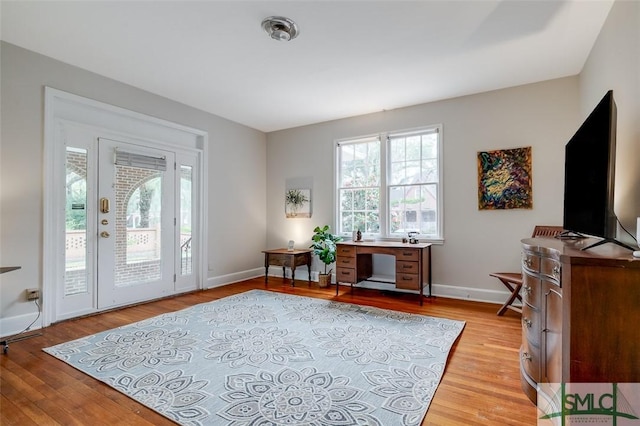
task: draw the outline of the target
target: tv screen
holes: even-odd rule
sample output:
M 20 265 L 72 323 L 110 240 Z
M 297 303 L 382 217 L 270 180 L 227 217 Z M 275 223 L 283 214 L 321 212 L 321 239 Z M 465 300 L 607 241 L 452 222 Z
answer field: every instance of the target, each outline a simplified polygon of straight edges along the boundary
M 616 107 L 612 90 L 608 92 L 565 146 L 565 172 L 563 228 L 571 233 L 582 234 L 614 240 L 616 236 L 616 217 L 614 211 L 614 194 L 616 123 Z

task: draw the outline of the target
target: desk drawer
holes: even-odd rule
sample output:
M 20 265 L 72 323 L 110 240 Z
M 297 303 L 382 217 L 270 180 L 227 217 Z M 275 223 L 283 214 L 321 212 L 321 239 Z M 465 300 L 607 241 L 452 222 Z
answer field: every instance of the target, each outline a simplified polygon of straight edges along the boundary
M 348 268 L 338 267 L 336 271 L 336 278 L 337 282 L 355 284 L 355 270 L 350 268 Z
M 406 274 L 418 274 L 419 272 L 419 263 L 417 262 L 403 261 L 396 261 L 396 271 L 397 273 Z
M 396 288 L 402 289 L 419 290 L 419 276 L 415 274 L 399 273 L 398 271 L 396 274 Z
M 342 257 L 355 257 L 356 255 L 356 248 L 357 247 L 348 245 L 338 244 L 337 247 L 337 256 Z
M 354 257 L 350 257 L 338 256 L 337 260 L 336 261 L 336 265 L 339 269 L 340 267 L 347 268 L 355 268 L 356 264 L 356 258 Z
M 417 262 L 420 257 L 420 249 L 399 248 L 395 250 L 396 261 L 412 261 Z

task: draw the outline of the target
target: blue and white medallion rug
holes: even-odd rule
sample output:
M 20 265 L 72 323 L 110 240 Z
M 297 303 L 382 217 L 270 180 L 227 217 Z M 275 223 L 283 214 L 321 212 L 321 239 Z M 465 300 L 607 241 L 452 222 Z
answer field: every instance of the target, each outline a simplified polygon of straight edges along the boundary
M 419 425 L 424 417 L 444 371 L 449 350 L 462 331 L 464 322 L 260 290 L 253 290 L 44 349 L 48 353 L 112 387 L 178 423 L 188 425 L 325 425 L 329 426 L 362 425 Z

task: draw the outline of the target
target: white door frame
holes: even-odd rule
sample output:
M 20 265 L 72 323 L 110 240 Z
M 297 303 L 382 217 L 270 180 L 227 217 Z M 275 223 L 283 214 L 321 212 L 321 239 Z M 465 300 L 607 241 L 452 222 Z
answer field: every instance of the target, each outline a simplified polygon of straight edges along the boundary
M 115 138 L 138 139 L 160 148 L 176 149 L 197 154 L 201 183 L 198 187 L 199 209 L 196 219 L 200 236 L 207 235 L 207 159 L 208 133 L 203 131 L 61 91 L 45 86 L 45 115 L 43 172 L 44 178 L 43 231 L 43 327 L 59 320 L 57 307 L 58 293 L 62 287 L 60 283 L 64 276 L 64 246 L 60 250 L 60 242 L 64 240 L 65 229 L 63 225 L 65 214 L 64 197 L 60 196 L 65 181 L 64 158 L 64 122 L 71 122 L 77 125 L 98 129 L 102 137 Z M 199 253 L 197 284 L 197 288 L 204 288 L 207 272 L 207 246 L 204 242 L 204 238 L 197 238 L 194 252 Z M 89 311 L 98 312 L 97 305 Z

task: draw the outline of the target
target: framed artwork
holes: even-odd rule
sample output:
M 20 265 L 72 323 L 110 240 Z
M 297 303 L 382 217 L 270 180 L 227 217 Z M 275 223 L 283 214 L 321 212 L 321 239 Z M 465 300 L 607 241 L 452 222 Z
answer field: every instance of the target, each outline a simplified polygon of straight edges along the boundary
M 285 213 L 287 218 L 311 218 L 311 189 L 288 189 L 285 193 Z
M 532 170 L 531 147 L 519 148 L 478 152 L 477 156 L 478 178 L 478 210 L 515 209 L 532 209 Z

